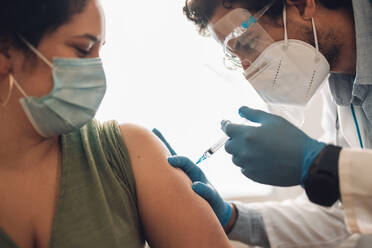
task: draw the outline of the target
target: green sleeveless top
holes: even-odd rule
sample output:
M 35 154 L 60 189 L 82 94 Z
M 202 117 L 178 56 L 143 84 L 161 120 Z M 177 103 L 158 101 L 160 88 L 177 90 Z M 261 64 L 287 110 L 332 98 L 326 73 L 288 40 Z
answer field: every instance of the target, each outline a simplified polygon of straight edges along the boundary
M 102 124 L 94 120 L 77 132 L 61 136 L 62 158 L 61 184 L 57 207 L 53 222 L 50 244 L 50 248 L 79 247 L 100 248 L 104 247 L 117 248 L 131 248 L 144 247 L 145 243 L 137 210 L 137 201 L 134 177 L 132 172 L 128 153 L 122 138 L 117 122 L 113 121 Z M 19 248 L 6 233 L 0 229 L 0 248 Z

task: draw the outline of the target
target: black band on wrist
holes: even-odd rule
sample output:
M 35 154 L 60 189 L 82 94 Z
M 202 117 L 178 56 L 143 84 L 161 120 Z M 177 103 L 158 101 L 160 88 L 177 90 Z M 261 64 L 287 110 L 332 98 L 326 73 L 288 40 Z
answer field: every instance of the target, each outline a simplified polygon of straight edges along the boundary
M 315 203 L 320 205 L 329 207 L 333 205 L 336 201 L 340 199 L 339 177 L 338 170 L 339 155 L 342 148 L 331 145 L 325 146 L 325 150 L 321 157 L 319 158 L 318 163 L 313 165 L 314 167 L 311 173 L 305 182 L 305 190 L 310 200 Z

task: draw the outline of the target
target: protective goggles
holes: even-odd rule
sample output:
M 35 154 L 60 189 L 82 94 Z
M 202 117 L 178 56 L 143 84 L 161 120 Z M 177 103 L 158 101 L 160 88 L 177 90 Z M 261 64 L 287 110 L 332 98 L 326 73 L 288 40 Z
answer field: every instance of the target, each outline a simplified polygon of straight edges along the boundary
M 231 11 L 220 19 L 215 23 L 208 26 L 208 28 L 211 34 L 219 43 L 223 45 L 224 57 L 224 63 L 227 68 L 234 69 L 245 67 L 249 67 L 259 56 L 266 48 L 275 42 L 257 21 L 269 10 L 276 0 L 273 0 L 261 10 L 255 13 L 252 13 L 246 9 L 238 8 Z

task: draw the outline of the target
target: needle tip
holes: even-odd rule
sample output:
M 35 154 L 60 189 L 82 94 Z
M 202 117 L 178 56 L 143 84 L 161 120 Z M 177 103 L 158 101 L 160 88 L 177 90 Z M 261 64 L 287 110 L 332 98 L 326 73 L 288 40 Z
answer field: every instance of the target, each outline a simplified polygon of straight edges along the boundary
M 204 154 L 196 163 L 196 165 L 199 164 L 206 159 L 206 157 Z

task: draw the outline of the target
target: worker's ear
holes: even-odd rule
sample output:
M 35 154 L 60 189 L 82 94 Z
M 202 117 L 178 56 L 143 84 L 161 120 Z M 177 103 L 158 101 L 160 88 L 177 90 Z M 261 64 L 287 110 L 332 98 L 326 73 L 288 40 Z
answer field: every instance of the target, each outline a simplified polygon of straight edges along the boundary
M 289 6 L 295 6 L 298 10 L 303 19 L 308 20 L 314 17 L 315 16 L 316 8 L 316 0 L 286 0 L 286 4 Z

